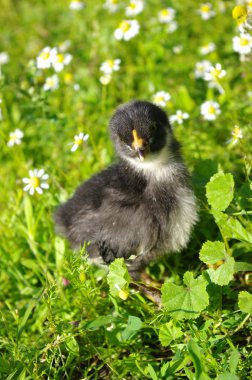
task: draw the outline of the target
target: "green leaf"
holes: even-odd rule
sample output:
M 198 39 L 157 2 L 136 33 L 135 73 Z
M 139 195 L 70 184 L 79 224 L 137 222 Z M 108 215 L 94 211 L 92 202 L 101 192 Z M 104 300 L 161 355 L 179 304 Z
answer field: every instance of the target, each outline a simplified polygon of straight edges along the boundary
M 56 235 L 54 245 L 55 249 L 55 253 L 56 265 L 57 269 L 59 270 L 61 266 L 65 251 L 65 240 L 57 236 Z
M 116 317 L 109 315 L 105 315 L 107 316 L 100 316 L 96 318 L 96 319 L 92 321 L 87 323 L 85 326 L 85 328 L 90 329 L 94 329 L 94 330 L 112 323 L 116 320 Z
M 185 286 L 180 286 L 170 283 L 166 283 L 162 286 L 161 290 L 162 294 L 162 303 L 166 310 L 171 313 L 172 317 L 176 319 L 189 319 L 198 317 L 201 311 L 207 307 L 209 303 L 209 299 L 208 294 L 206 290 L 207 283 L 203 276 L 200 276 L 194 280 L 192 272 L 186 272 L 183 279 Z
M 174 340 L 175 340 L 183 335 L 183 334 L 180 328 L 175 326 L 173 321 L 169 321 L 169 322 L 161 326 L 160 330 L 159 331 L 159 339 L 162 345 L 163 346 L 167 346 Z
M 235 260 L 231 257 L 227 257 L 224 264 L 221 265 L 216 269 L 211 268 L 207 270 L 208 273 L 212 282 L 216 284 L 221 286 L 226 285 L 230 284 L 229 283 L 233 278 L 233 277 L 235 270 L 234 271 Z
M 28 305 L 24 314 L 20 321 L 19 325 L 18 326 L 18 338 L 20 338 L 23 331 L 23 329 L 24 329 L 28 319 L 33 311 L 38 301 L 32 300 Z
M 202 247 L 199 254 L 200 260 L 209 265 L 217 265 L 217 268 L 211 268 L 207 270 L 208 273 L 212 282 L 219 285 L 227 285 L 233 278 L 235 270 L 234 268 L 235 264 L 235 260 L 226 253 L 225 246 L 223 242 L 216 241 L 216 242 L 207 241 Z
M 189 93 L 187 87 L 182 85 L 178 87 L 176 93 L 176 105 L 177 103 L 182 110 L 190 112 L 195 108 L 195 103 L 193 99 Z
M 226 373 L 221 374 L 216 377 L 216 380 L 240 380 L 240 378 L 234 374 L 228 372 L 224 372 Z
M 169 366 L 170 366 L 170 362 L 169 361 L 165 363 L 164 363 L 161 368 L 160 372 L 162 377 L 164 377 L 166 373 Z
M 140 318 L 133 316 L 129 316 L 128 319 L 128 323 L 125 329 L 122 333 L 122 340 L 125 341 L 130 340 L 142 327 L 142 322 Z
M 204 262 L 206 264 L 214 265 L 215 264 L 219 261 L 225 260 L 227 256 L 224 243 L 219 241 L 211 242 L 212 241 L 208 241 L 203 244 L 201 249 L 199 255 L 200 260 Z
M 25 196 L 24 201 L 24 206 L 25 218 L 27 227 L 30 237 L 34 238 L 35 230 L 35 222 L 33 214 L 33 209 L 31 201 L 29 197 L 27 196 Z
M 221 212 L 215 211 L 213 213 L 215 220 L 223 234 L 228 238 L 238 239 L 239 240 L 247 242 L 252 243 L 252 235 L 249 231 L 245 229 L 237 218 L 227 215 Z
M 109 271 L 107 278 L 108 283 L 111 295 L 125 299 L 127 298 L 129 284 L 130 282 L 130 276 L 127 269 L 126 265 L 123 259 L 121 258 L 116 260 L 110 264 Z
M 206 184 L 206 194 L 208 201 L 210 205 L 214 210 L 223 211 L 228 207 L 231 202 L 233 198 L 234 186 L 234 182 L 232 174 L 229 173 L 227 174 L 220 172 L 211 177 L 210 181 Z
M 241 291 L 238 296 L 238 306 L 241 311 L 245 313 L 249 313 L 252 314 L 252 294 L 246 291 Z
M 244 272 L 248 271 L 252 271 L 252 264 L 245 262 L 235 262 L 235 267 L 234 265 L 235 272 L 244 271 Z
M 240 358 L 240 354 L 238 350 L 236 349 L 235 348 L 230 357 L 229 365 L 230 371 L 233 374 L 235 374 L 238 364 Z
M 192 339 L 191 339 L 188 344 L 188 350 L 194 364 L 195 369 L 196 373 L 196 377 L 194 377 L 198 380 L 210 380 L 210 378 L 207 374 L 205 369 L 203 365 L 203 359 L 201 351 L 201 349 L 196 342 Z
M 152 380 L 159 380 L 159 379 L 155 371 L 151 365 L 150 362 L 147 367 L 148 369 L 149 375 L 150 375 Z
M 68 351 L 69 352 L 73 354 L 78 355 L 79 353 L 79 346 L 76 340 L 72 335 L 71 337 L 70 337 L 66 340 L 65 345 Z

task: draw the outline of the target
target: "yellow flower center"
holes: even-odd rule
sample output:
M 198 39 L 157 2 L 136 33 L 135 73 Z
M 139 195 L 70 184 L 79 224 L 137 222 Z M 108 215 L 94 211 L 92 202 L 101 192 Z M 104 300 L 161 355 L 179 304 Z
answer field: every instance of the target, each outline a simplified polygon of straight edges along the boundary
M 12 135 L 10 135 L 10 139 L 11 141 L 15 141 L 19 138 L 14 134 Z
M 246 22 L 248 17 L 248 14 L 246 6 L 242 5 L 237 5 L 239 6 L 234 7 L 232 13 L 233 18 L 235 19 L 238 24 L 242 24 Z
M 50 56 L 50 53 L 48 52 L 43 52 L 41 53 L 40 54 L 40 58 L 42 58 L 44 60 L 48 60 Z
M 208 113 L 211 114 L 215 114 L 216 112 L 216 110 L 214 106 L 212 105 L 210 105 L 208 109 Z
M 62 54 L 57 54 L 57 58 L 56 59 L 58 63 L 62 63 L 64 60 L 64 55 Z
M 130 29 L 130 25 L 129 22 L 125 21 L 122 21 L 120 24 L 119 28 L 125 33 L 126 32 Z
M 84 140 L 80 138 L 76 138 L 74 142 L 75 144 L 79 146 L 80 145 L 81 145 L 83 141 Z
M 40 186 L 40 180 L 39 178 L 34 176 L 35 177 L 31 177 L 30 182 L 31 187 L 36 188 Z
M 242 137 L 242 133 L 241 129 L 237 126 L 235 126 L 232 131 L 232 134 L 235 139 L 243 138 Z
M 201 5 L 201 11 L 205 13 L 208 13 L 210 10 L 210 6 L 206 4 L 202 4 L 204 5 Z
M 160 15 L 164 17 L 166 17 L 170 15 L 170 11 L 168 9 L 164 9 L 160 11 Z
M 240 38 L 240 45 L 243 46 L 247 46 L 249 44 L 249 40 L 245 38 Z
M 118 295 L 122 300 L 126 300 L 128 298 L 129 294 L 128 292 L 124 290 L 120 290 L 118 294 Z
M 54 79 L 49 78 L 48 80 L 47 78 L 46 84 L 50 87 L 54 87 L 55 81 L 54 83 Z
M 67 84 L 71 84 L 73 81 L 73 77 L 72 73 L 65 73 L 64 76 L 64 82 Z
M 164 97 L 160 95 L 161 96 L 155 96 L 154 98 L 154 102 L 159 103 L 160 102 L 164 102 Z
M 213 77 L 218 78 L 219 78 L 220 74 L 221 74 L 221 70 L 215 68 L 211 70 L 211 73 Z
M 129 8 L 133 9 L 132 10 L 136 9 L 137 6 L 136 3 L 130 3 L 129 6 Z
M 114 61 L 112 60 L 107 60 L 106 62 L 109 67 L 109 68 L 113 68 L 114 65 Z

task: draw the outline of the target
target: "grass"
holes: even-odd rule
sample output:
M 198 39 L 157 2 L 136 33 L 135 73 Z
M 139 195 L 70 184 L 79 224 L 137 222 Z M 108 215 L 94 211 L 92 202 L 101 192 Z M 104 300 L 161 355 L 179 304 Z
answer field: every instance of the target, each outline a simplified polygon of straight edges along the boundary
M 249 379 L 251 368 L 251 309 L 247 292 L 251 287 L 251 266 L 243 264 L 242 270 L 223 270 L 222 280 L 210 276 L 202 245 L 208 241 L 223 243 L 228 254 L 237 263 L 247 263 L 251 258 L 252 211 L 251 184 L 251 90 L 251 53 L 243 63 L 232 49 L 232 38 L 239 33 L 231 16 L 235 1 L 222 2 L 225 11 L 220 9 L 221 1 L 212 1 L 216 16 L 204 22 L 196 11 L 200 3 L 193 1 L 146 1 L 144 12 L 135 17 L 141 25 L 140 33 L 130 41 L 117 41 L 112 34 L 125 17 L 126 1 L 120 1 L 120 9 L 113 14 L 103 7 L 104 1 L 86 1 L 85 9 L 71 12 L 68 0 L 19 1 L 4 0 L 1 5 L 0 24 L 4 25 L 0 37 L 0 51 L 6 51 L 11 59 L 1 67 L 0 95 L 3 118 L 0 122 L 0 206 L 1 212 L 0 235 L 0 379 L 186 379 Z M 172 98 L 165 108 L 170 116 L 179 109 L 189 113 L 190 118 L 181 125 L 174 124 L 174 133 L 183 146 L 185 160 L 192 174 L 193 187 L 197 196 L 200 209 L 200 220 L 185 251 L 149 265 L 147 272 L 157 283 L 182 286 L 183 275 L 189 270 L 197 278 L 207 278 L 208 306 L 199 311 L 196 318 L 175 318 L 167 305 L 159 306 L 129 284 L 129 296 L 125 301 L 114 295 L 108 284 L 106 270 L 89 265 L 84 250 L 73 253 L 65 241 L 55 234 L 52 215 L 57 205 L 68 198 L 79 184 L 115 160 L 107 128 L 109 119 L 118 105 L 131 99 L 152 100 L 154 94 L 161 90 L 169 92 Z M 59 73 L 59 89 L 47 92 L 42 89 L 45 78 L 55 73 L 53 69 L 37 71 L 35 59 L 45 46 L 57 47 L 66 40 L 72 41 L 67 51 L 73 55 L 72 62 Z M 220 62 L 227 73 L 221 81 L 225 93 L 209 88 L 204 80 L 194 78 L 195 63 L 207 59 L 213 64 Z M 215 200 L 225 196 L 222 191 L 230 177 L 225 177 L 223 186 L 217 185 L 217 197 L 209 203 L 210 179 L 217 172 L 231 173 L 235 184 L 234 193 L 224 209 L 215 209 Z M 22 179 L 34 168 L 43 168 L 49 175 L 49 189 L 33 196 L 24 191 Z M 158 22 L 157 13 L 167 5 L 175 8 L 178 30 L 168 35 L 165 25 Z M 121 59 L 120 69 L 112 75 L 112 81 L 105 87 L 100 82 L 100 66 L 106 59 Z M 201 103 L 212 99 L 220 104 L 221 114 L 213 121 L 205 121 L 200 112 Z M 70 151 L 74 136 L 80 132 L 89 133 L 89 140 L 74 152 Z M 24 132 L 21 145 L 8 146 L 9 134 L 17 128 Z M 236 124 L 241 128 L 244 137 L 235 144 L 227 143 Z M 208 42 L 214 42 L 217 48 L 206 56 L 200 54 L 199 48 Z M 72 73 L 71 83 L 66 83 L 65 73 Z M 182 45 L 182 51 L 176 54 L 172 48 Z M 213 269 L 224 264 L 222 259 Z M 79 90 L 74 89 L 74 84 L 79 84 Z

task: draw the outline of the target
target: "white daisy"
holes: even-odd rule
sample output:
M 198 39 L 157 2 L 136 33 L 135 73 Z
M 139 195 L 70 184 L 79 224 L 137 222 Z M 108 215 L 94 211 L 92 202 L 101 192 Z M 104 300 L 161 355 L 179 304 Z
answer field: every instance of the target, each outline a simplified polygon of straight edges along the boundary
M 162 9 L 158 14 L 158 18 L 161 23 L 169 23 L 174 20 L 176 13 L 176 12 L 173 8 L 167 7 L 169 8 Z
M 178 27 L 178 25 L 176 21 L 174 20 L 166 24 L 166 29 L 169 34 L 170 34 L 176 31 Z
M 120 67 L 121 60 L 119 59 L 111 60 L 111 59 L 103 62 L 100 67 L 100 71 L 101 71 L 105 74 L 112 74 L 113 71 L 118 71 Z
M 130 17 L 135 16 L 142 12 L 144 8 L 144 1 L 142 0 L 130 0 L 130 1 L 127 7 L 126 8 L 126 16 Z
M 69 9 L 74 10 L 80 10 L 84 8 L 84 3 L 82 1 L 74 0 L 76 1 L 71 1 L 69 7 Z
M 8 63 L 9 61 L 9 55 L 5 52 L 1 52 L 0 55 L 0 66 Z
M 70 54 L 56 53 L 52 58 L 52 66 L 56 72 L 59 72 L 63 70 L 65 65 L 66 66 L 69 65 L 72 59 L 72 55 Z
M 237 36 L 236 35 L 233 39 L 233 47 L 234 51 L 242 55 L 246 55 L 250 53 L 251 53 L 252 47 L 252 37 L 250 34 L 246 33 L 242 33 L 239 37 Z
M 211 66 L 211 64 L 208 60 L 204 60 L 196 63 L 194 73 L 196 78 L 204 78 L 205 73 L 208 72 Z
M 183 122 L 184 120 L 189 118 L 189 114 L 187 113 L 185 113 L 180 110 L 178 110 L 175 115 L 171 115 L 170 118 L 170 122 L 172 123 L 177 122 L 179 124 L 183 124 Z
M 113 13 L 117 11 L 119 7 L 119 0 L 106 0 L 104 6 L 104 8 L 108 9 L 109 11 Z
M 22 131 L 20 129 L 16 129 L 14 132 L 10 132 L 9 136 L 9 140 L 7 144 L 7 146 L 12 147 L 12 146 L 21 144 L 22 139 L 24 135 Z
M 176 45 L 178 46 L 174 46 L 172 49 L 172 51 L 176 54 L 180 54 L 183 50 L 183 45 Z
M 200 48 L 200 54 L 205 55 L 206 55 L 212 52 L 216 49 L 216 45 L 212 42 L 210 42 L 204 45 Z
M 252 10 L 252 1 L 250 0 L 246 0 L 246 5 L 248 12 L 251 12 Z
M 243 138 L 243 133 L 240 127 L 236 125 L 235 125 L 232 131 L 231 132 L 232 137 L 229 141 L 228 139 L 228 143 L 230 142 L 234 145 L 241 139 Z
M 51 49 L 51 48 L 47 46 L 41 51 L 36 59 L 36 65 L 38 69 L 47 69 L 51 67 L 52 61 L 53 60 L 56 53 L 56 48 Z
M 119 25 L 119 27 L 115 30 L 114 35 L 117 40 L 123 40 L 127 41 L 136 36 L 139 32 L 140 26 L 138 21 L 136 20 L 123 20 Z
M 204 79 L 207 81 L 217 81 L 222 78 L 226 75 L 226 71 L 222 69 L 222 65 L 219 63 L 218 63 L 214 66 L 216 67 L 212 66 L 205 72 Z
M 112 76 L 109 74 L 106 74 L 102 75 L 99 79 L 102 85 L 107 85 L 111 82 Z
M 202 115 L 204 120 L 215 120 L 220 113 L 221 113 L 219 104 L 216 102 L 211 100 L 204 102 L 201 106 L 201 115 Z
M 243 4 L 235 6 L 232 11 L 232 15 L 233 17 L 236 21 L 240 32 L 244 33 L 246 29 L 252 29 L 252 23 L 251 25 L 252 17 L 252 12 L 251 14 L 252 8 L 252 2 L 250 1 L 245 5 Z
M 45 84 L 43 85 L 43 89 L 46 91 L 51 91 L 56 90 L 59 86 L 59 79 L 57 75 L 55 73 L 53 76 L 46 78 Z
M 76 82 L 73 86 L 73 88 L 75 91 L 79 91 L 80 89 L 80 85 L 77 83 Z
M 44 193 L 43 192 L 43 189 L 48 189 L 49 187 L 48 183 L 46 181 L 48 180 L 49 176 L 49 175 L 45 173 L 43 169 L 37 170 L 39 169 L 35 169 L 33 170 L 29 170 L 29 177 L 31 178 L 23 178 L 23 183 L 27 185 L 23 188 L 24 191 L 28 191 L 30 195 L 32 195 L 36 192 L 40 194 Z
M 82 132 L 82 133 L 78 134 L 80 135 L 75 135 L 74 138 L 74 142 L 70 144 L 72 144 L 71 152 L 72 152 L 76 151 L 79 146 L 83 144 L 83 142 L 87 141 L 89 137 L 89 135 Z
M 204 3 L 200 5 L 200 9 L 197 11 L 201 16 L 203 20 L 207 20 L 216 15 L 215 11 L 212 8 L 212 4 L 210 3 Z
M 170 94 L 164 91 L 160 91 L 156 93 L 155 93 L 152 98 L 153 102 L 154 103 L 159 106 L 164 107 L 166 106 L 168 102 L 171 98 Z

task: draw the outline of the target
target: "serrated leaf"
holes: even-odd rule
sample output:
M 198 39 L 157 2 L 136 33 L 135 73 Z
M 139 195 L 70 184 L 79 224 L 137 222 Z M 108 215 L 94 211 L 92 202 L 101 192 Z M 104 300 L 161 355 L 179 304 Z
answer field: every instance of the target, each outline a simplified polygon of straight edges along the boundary
M 180 286 L 170 283 L 166 283 L 162 286 L 161 290 L 162 294 L 162 303 L 166 310 L 171 313 L 171 316 L 176 319 L 189 319 L 198 317 L 201 311 L 207 307 L 209 303 L 209 299 L 208 294 L 206 290 L 207 283 L 203 276 L 199 276 L 198 278 L 194 279 L 192 272 L 186 272 L 183 279 L 185 286 Z
M 200 260 L 207 264 L 213 265 L 220 261 L 225 260 L 227 256 L 224 243 L 219 241 L 211 242 L 212 241 L 208 241 L 203 244 L 201 249 L 199 255 Z
M 252 294 L 246 291 L 241 291 L 238 296 L 238 306 L 241 311 L 245 313 L 249 313 L 252 314 Z
M 171 321 L 162 325 L 159 331 L 159 339 L 162 345 L 163 346 L 167 346 L 174 340 L 175 340 L 183 335 L 182 330 L 178 327 L 175 326 L 173 321 Z
M 142 327 L 142 322 L 140 318 L 133 316 L 129 316 L 128 319 L 128 323 L 125 329 L 122 333 L 122 340 L 125 341 L 130 340 Z
M 229 283 L 233 278 L 233 277 L 235 270 L 234 268 L 235 264 L 235 260 L 231 257 L 228 256 L 225 260 L 226 261 L 222 264 L 216 269 L 211 268 L 207 270 L 208 273 L 212 282 L 216 284 L 221 286 L 226 285 L 230 284 Z
M 214 210 L 223 211 L 228 207 L 231 202 L 233 198 L 234 186 L 234 182 L 232 174 L 229 173 L 225 174 L 220 172 L 211 177 L 210 181 L 206 184 L 206 194 L 208 201 L 210 205 Z
M 234 217 L 225 214 L 221 212 L 215 211 L 213 213 L 215 220 L 223 234 L 226 236 L 224 237 L 236 239 L 247 242 L 252 243 L 252 234 L 247 230 L 243 227 L 239 220 Z
M 202 247 L 199 254 L 200 260 L 209 265 L 218 265 L 218 268 L 211 268 L 207 270 L 208 273 L 212 282 L 218 285 L 227 285 L 233 278 L 235 270 L 235 260 L 226 253 L 225 246 L 223 242 L 216 241 L 216 242 L 207 241 Z
M 120 258 L 111 263 L 109 267 L 109 272 L 107 278 L 108 283 L 110 292 L 112 296 L 118 297 L 123 294 L 123 296 L 128 292 L 128 288 L 130 281 L 130 276 L 127 269 L 126 265 L 123 259 L 121 258 Z M 128 297 L 120 297 L 120 298 L 125 299 Z

